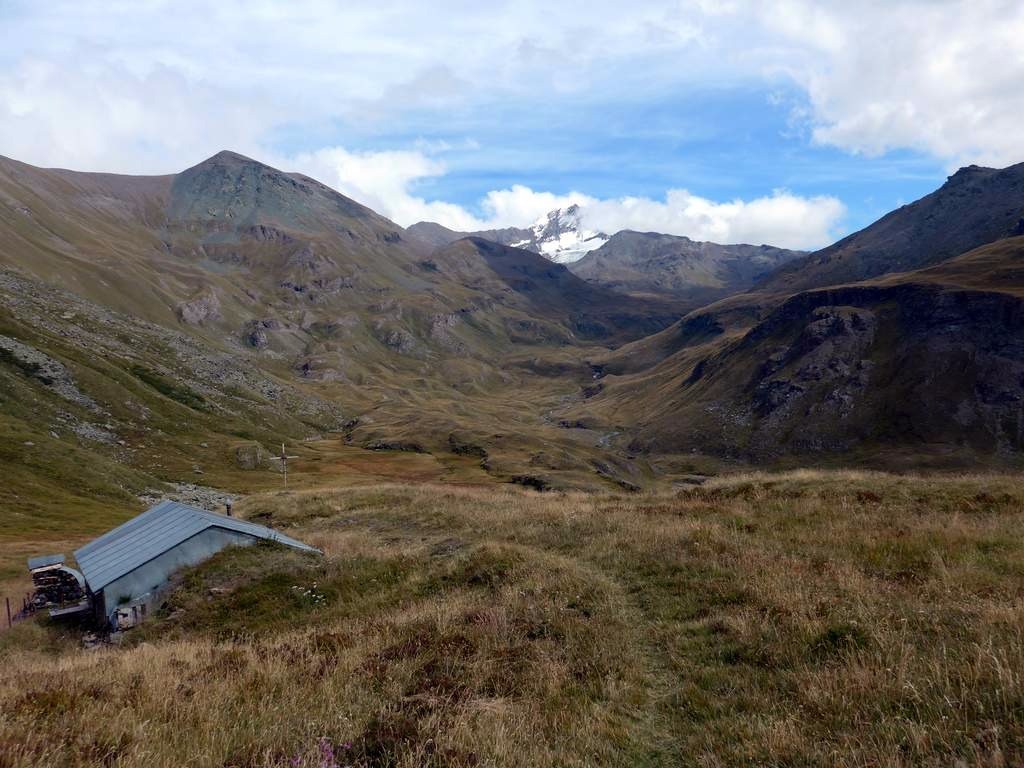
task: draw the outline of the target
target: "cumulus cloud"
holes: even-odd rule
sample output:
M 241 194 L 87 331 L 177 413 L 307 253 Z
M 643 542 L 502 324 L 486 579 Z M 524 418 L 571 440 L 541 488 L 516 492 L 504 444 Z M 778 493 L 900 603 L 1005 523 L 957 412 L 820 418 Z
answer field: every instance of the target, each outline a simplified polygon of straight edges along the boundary
M 795 248 L 814 248 L 832 241 L 846 208 L 832 196 L 801 197 L 783 190 L 757 199 L 716 202 L 681 189 L 668 190 L 663 200 L 635 197 L 600 199 L 576 191 L 561 195 L 520 185 L 488 192 L 477 204 L 478 214 L 457 204 L 426 200 L 414 192 L 416 182 L 446 173 L 445 163 L 418 150 L 356 153 L 335 147 L 282 160 L 283 164 L 315 177 L 406 226 L 421 220 L 434 221 L 459 232 L 530 225 L 554 209 L 579 204 L 584 224 L 593 229 L 611 233 L 626 229 L 661 232 L 724 243 L 745 242 Z
M 460 232 L 512 226 L 526 226 L 549 211 L 575 203 L 589 202 L 593 199 L 578 193 L 563 195 L 535 191 L 520 184 L 507 189 L 490 191 L 478 204 L 479 214 L 461 205 L 440 201 L 429 201 L 416 193 L 416 184 L 430 178 L 441 176 L 448 172 L 447 164 L 436 155 L 451 147 L 428 143 L 409 150 L 352 152 L 342 147 L 333 147 L 277 159 L 279 165 L 305 173 L 372 208 L 405 226 L 421 221 L 433 221 Z
M 480 205 L 486 217 L 481 228 L 491 228 L 511 226 L 524 226 L 533 223 L 549 212 L 559 208 L 564 208 L 574 204 L 587 208 L 599 201 L 578 191 L 562 195 L 541 191 L 536 191 L 524 185 L 513 185 L 510 189 L 489 191 Z
M 766 35 L 777 36 L 783 47 L 776 51 L 776 64 L 805 88 L 810 105 L 809 116 L 814 140 L 858 152 L 877 155 L 896 148 L 911 148 L 933 154 L 953 166 L 973 162 L 1001 167 L 1024 160 L 1019 122 L 1024 110 L 1024 4 L 1010 0 L 970 0 L 966 2 L 923 0 L 865 0 L 855 3 L 822 3 L 809 0 L 785 0 L 760 13 Z M 747 4 L 745 13 L 759 13 L 756 5 Z
M 60 66 L 45 59 L 27 59 L 7 71 L 0 69 L 0 153 L 37 165 L 131 173 L 156 173 L 178 170 L 228 146 L 243 152 L 259 152 L 260 136 L 271 120 L 259 99 L 240 99 L 208 84 L 193 83 L 175 69 L 159 66 L 141 75 L 117 64 L 99 60 L 80 68 Z
M 953 164 L 964 161 L 1004 164 L 1021 160 L 1018 120 L 1024 112 L 1024 5 L 1014 0 L 781 0 L 768 4 L 756 0 L 592 1 L 585 5 L 527 0 L 502 6 L 453 0 L 445 11 L 411 0 L 372 5 L 309 0 L 260 4 L 223 0 L 214 6 L 194 0 L 110 4 L 101 0 L 52 0 L 44 5 L 15 0 L 0 6 L 6 41 L 0 55 L 0 150 L 33 159 L 49 150 L 59 157 L 77 155 L 79 168 L 94 159 L 135 158 L 148 169 L 159 151 L 177 158 L 181 144 L 234 136 L 217 146 L 255 146 L 281 127 L 302 119 L 316 125 L 341 120 L 353 124 L 394 120 L 411 109 L 464 113 L 500 100 L 532 108 L 554 95 L 571 99 L 631 99 L 640 91 L 664 93 L 686 85 L 786 78 L 805 90 L 813 139 L 857 152 L 876 153 L 907 147 L 931 153 Z
M 681 189 L 669 190 L 663 201 L 632 197 L 597 201 L 583 208 L 583 219 L 590 227 L 611 233 L 624 229 L 651 231 L 688 236 L 693 239 L 725 243 L 771 244 L 782 247 L 801 249 L 820 247 L 834 239 L 837 226 L 845 213 L 845 207 L 836 197 L 826 196 L 802 197 L 780 189 L 768 196 L 747 200 L 716 202 Z
M 408 150 L 351 152 L 341 147 L 330 147 L 307 153 L 302 153 L 281 163 L 313 177 L 383 214 L 405 226 L 423 220 L 436 221 L 457 230 L 477 230 L 479 221 L 461 206 L 441 201 L 428 201 L 413 192 L 415 184 L 424 179 L 443 175 L 448 170 L 442 161 L 419 150 Z

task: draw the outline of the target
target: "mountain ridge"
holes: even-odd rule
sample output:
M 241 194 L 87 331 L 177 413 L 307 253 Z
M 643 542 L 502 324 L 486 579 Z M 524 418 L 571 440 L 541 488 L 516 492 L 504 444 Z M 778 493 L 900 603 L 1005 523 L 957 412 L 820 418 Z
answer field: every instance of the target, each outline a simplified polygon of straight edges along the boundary
M 621 292 L 673 296 L 690 303 L 708 303 L 724 296 L 746 290 L 784 263 L 803 256 L 802 252 L 765 245 L 729 244 L 696 241 L 684 236 L 622 230 L 569 266 L 570 270 L 590 282 Z
M 918 200 L 890 212 L 874 223 L 781 269 L 754 286 L 755 290 L 784 293 L 868 279 L 889 272 L 902 272 L 929 266 L 1000 238 L 1024 233 L 1024 162 L 1001 169 L 967 166 L 952 174 L 941 187 Z

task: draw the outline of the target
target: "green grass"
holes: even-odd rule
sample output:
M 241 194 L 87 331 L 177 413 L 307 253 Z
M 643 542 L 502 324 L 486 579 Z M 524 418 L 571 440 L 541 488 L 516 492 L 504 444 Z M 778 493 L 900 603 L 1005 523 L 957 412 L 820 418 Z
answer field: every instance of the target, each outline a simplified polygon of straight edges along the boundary
M 540 494 L 517 490 L 400 485 L 259 495 L 246 500 L 240 510 L 325 549 L 322 559 L 271 546 L 227 551 L 182 575 L 161 614 L 134 633 L 128 646 L 85 657 L 31 626 L 18 627 L 0 648 L 0 661 L 23 682 L 0 687 L 0 733 L 19 766 L 87 761 L 93 744 L 113 745 L 122 765 L 318 765 L 325 743 L 338 750 L 340 765 L 399 765 L 1013 765 L 1024 759 L 1024 539 L 1024 483 L 1001 476 L 901 478 L 878 473 L 799 473 L 739 476 L 674 494 Z M 34 737 L 59 723 L 76 735 L 54 749 Z M 92 693 L 132 689 L 128 698 Z M 59 672 L 52 667 L 53 653 L 65 660 Z M 174 735 L 176 749 L 159 747 Z
M 169 381 L 155 371 L 140 365 L 133 365 L 130 370 L 133 375 L 165 396 L 197 411 L 206 411 L 209 407 L 204 397 L 183 385 Z

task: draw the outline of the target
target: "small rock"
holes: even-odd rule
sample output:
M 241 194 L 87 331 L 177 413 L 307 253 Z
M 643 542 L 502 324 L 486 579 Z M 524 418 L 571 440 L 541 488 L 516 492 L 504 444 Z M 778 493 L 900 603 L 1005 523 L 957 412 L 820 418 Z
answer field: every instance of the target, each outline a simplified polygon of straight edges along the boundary
M 73 430 L 78 436 L 86 440 L 103 443 L 112 444 L 117 440 L 116 436 L 111 432 L 95 424 L 84 422 L 74 424 Z
M 31 441 L 26 441 L 22 444 L 25 446 L 30 447 L 35 445 L 35 443 Z

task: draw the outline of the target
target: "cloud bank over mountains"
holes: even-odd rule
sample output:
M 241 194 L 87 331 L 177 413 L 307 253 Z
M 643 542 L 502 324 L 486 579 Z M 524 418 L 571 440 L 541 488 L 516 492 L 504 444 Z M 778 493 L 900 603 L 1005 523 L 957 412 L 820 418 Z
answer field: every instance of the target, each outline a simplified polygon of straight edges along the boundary
M 578 204 L 587 228 L 610 233 L 625 229 L 687 235 L 693 239 L 727 243 L 765 243 L 792 248 L 810 248 L 831 240 L 845 211 L 843 204 L 832 196 L 802 197 L 780 190 L 756 199 L 716 202 L 680 189 L 669 189 L 662 200 L 639 197 L 600 199 L 576 191 L 558 195 L 519 185 L 489 192 L 478 204 L 479 215 L 452 203 L 425 200 L 413 192 L 416 181 L 446 172 L 443 162 L 417 151 L 350 153 L 340 147 L 280 160 L 379 210 L 404 226 L 423 220 L 435 221 L 455 230 L 472 231 L 530 224 L 552 210 Z
M 458 229 L 527 224 L 547 211 L 573 201 L 584 205 L 588 226 L 609 231 L 625 227 L 724 241 L 768 242 L 789 247 L 821 246 L 840 231 L 845 207 L 827 188 L 798 194 L 762 184 L 739 196 L 709 193 L 685 177 L 648 196 L 594 192 L 570 173 L 527 185 L 503 180 L 482 194 L 454 201 L 430 192 L 445 175 L 484 172 L 531 123 L 549 155 L 559 151 L 557 132 L 543 134 L 544 121 L 568 114 L 626 116 L 639 105 L 656 105 L 671 95 L 701 89 L 760 88 L 766 101 L 779 88 L 795 92 L 789 122 L 806 146 L 833 146 L 852 154 L 877 155 L 897 150 L 924 153 L 951 167 L 972 162 L 1001 166 L 1020 161 L 1019 116 L 1024 113 L 1024 5 L 1006 0 L 866 0 L 859 2 L 784 0 L 769 5 L 748 0 L 549 3 L 532 0 L 499 6 L 450 0 L 441 8 L 403 0 L 358 9 L 322 0 L 254 4 L 228 0 L 215 5 L 157 0 L 135 4 L 58 0 L 44 6 L 17 0 L 0 6 L 7 41 L 0 55 L 0 153 L 40 165 L 139 173 L 173 172 L 226 147 L 315 176 L 405 224 L 427 218 Z M 424 125 L 443 126 L 465 144 L 457 154 L 418 139 Z M 599 119 L 573 127 L 599 149 L 608 127 Z M 629 151 L 643 154 L 641 139 Z

